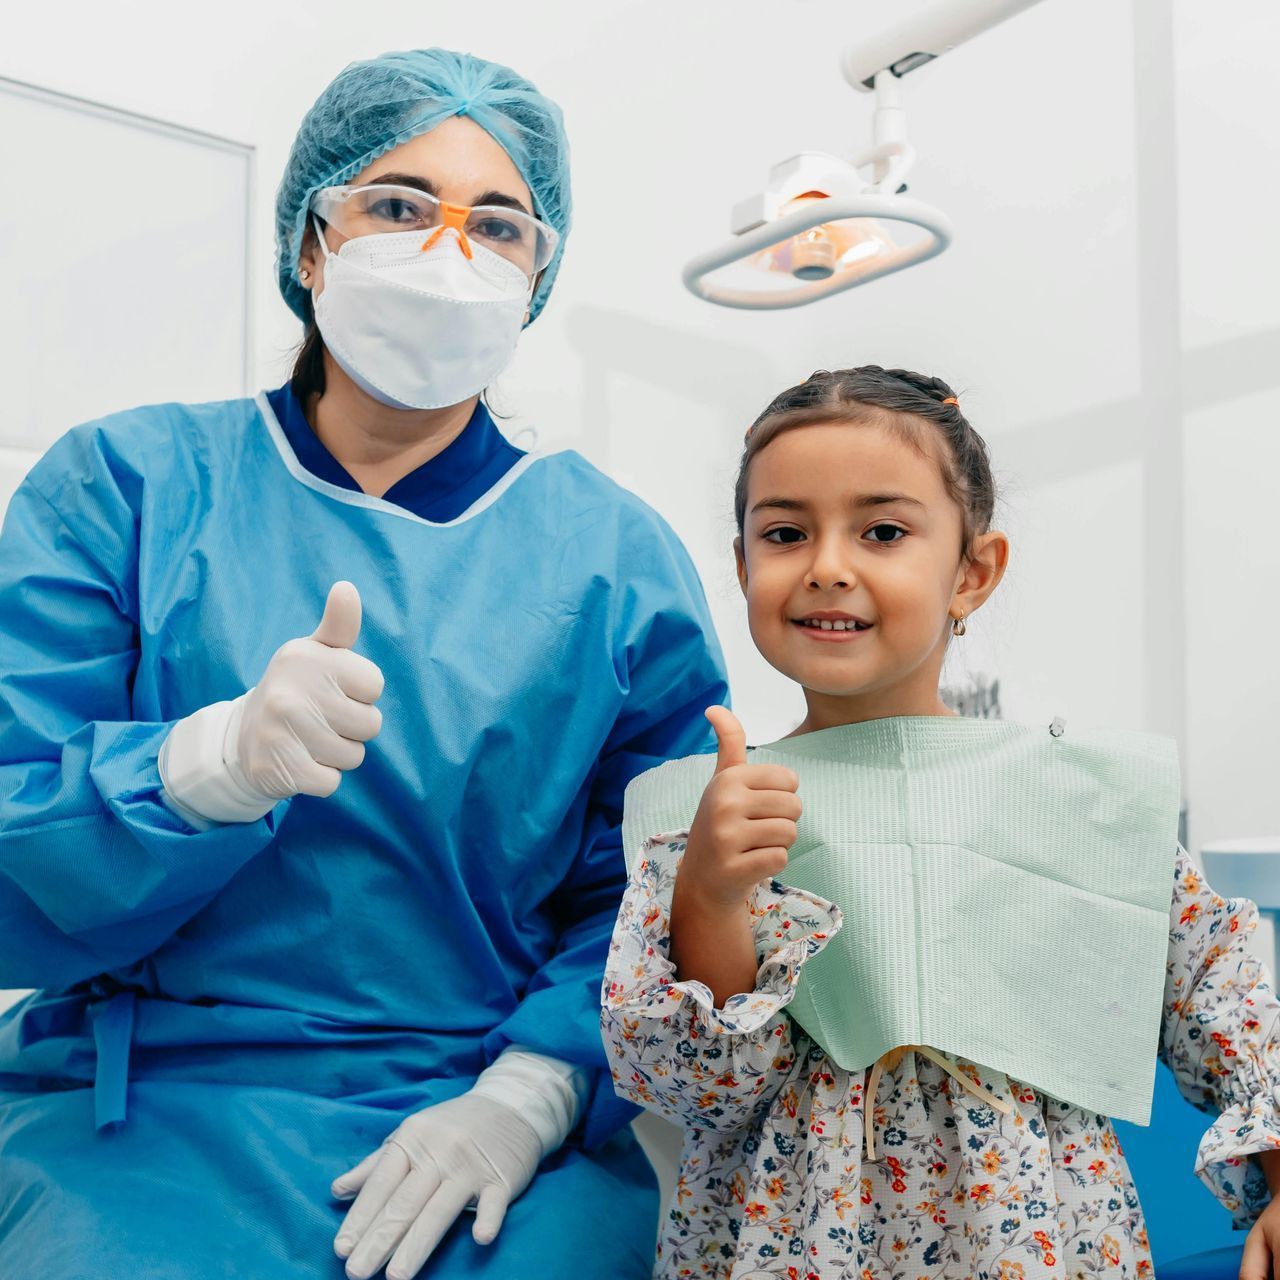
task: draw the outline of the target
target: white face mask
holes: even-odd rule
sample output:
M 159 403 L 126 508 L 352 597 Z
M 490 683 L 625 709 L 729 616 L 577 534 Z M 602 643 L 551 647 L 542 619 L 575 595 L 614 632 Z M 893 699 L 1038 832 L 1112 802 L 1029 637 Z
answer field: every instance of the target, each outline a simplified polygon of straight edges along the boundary
M 324 289 L 314 301 L 315 320 L 330 354 L 353 381 L 372 397 L 391 407 L 429 409 L 459 404 L 486 388 L 511 361 L 532 294 L 531 281 L 519 267 L 480 245 L 472 244 L 473 259 L 466 259 L 456 235 L 446 233 L 432 249 L 422 252 L 423 230 L 369 235 L 347 240 L 335 254 L 328 249 L 321 226 L 315 227 L 325 256 Z

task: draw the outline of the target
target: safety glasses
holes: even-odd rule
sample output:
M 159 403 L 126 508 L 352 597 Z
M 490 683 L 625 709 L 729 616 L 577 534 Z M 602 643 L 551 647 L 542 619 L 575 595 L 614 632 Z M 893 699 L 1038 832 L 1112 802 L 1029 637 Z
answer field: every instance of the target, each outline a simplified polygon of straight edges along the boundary
M 452 231 L 464 256 L 471 258 L 476 245 L 504 257 L 532 277 L 548 265 L 555 252 L 559 235 L 549 226 L 521 210 L 495 205 L 463 206 L 446 203 L 419 189 L 389 184 L 375 184 L 359 187 L 339 186 L 322 189 L 312 198 L 312 211 L 346 238 L 417 230 L 423 233 L 422 251 L 430 250 Z

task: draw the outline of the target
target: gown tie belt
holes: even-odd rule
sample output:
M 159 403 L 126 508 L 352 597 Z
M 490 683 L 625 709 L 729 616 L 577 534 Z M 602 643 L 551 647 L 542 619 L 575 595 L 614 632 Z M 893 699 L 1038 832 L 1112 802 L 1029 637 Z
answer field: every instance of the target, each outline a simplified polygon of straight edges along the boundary
M 1006 1115 L 1011 1114 L 1014 1109 L 1010 1101 L 998 1097 L 963 1073 L 954 1061 L 926 1046 L 920 1045 L 899 1046 L 882 1055 L 870 1069 L 864 1100 L 864 1128 L 866 1136 L 866 1150 L 868 1161 L 876 1161 L 874 1138 L 876 1097 L 883 1072 L 895 1070 L 908 1050 L 929 1058 L 977 1098 Z
M 134 991 L 121 991 L 94 1006 L 92 1016 L 96 1058 L 94 1081 L 94 1107 L 95 1127 L 99 1130 L 125 1121 L 127 1113 L 127 1091 L 136 999 Z

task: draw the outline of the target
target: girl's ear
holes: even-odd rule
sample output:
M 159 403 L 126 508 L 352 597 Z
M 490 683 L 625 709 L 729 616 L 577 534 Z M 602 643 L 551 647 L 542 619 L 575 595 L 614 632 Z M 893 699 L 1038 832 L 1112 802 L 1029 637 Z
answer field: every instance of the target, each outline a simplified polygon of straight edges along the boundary
M 748 579 L 744 555 L 743 540 L 739 535 L 734 541 L 734 549 L 737 575 L 742 592 L 745 598 L 747 592 Z
M 959 604 L 967 616 L 977 610 L 995 590 L 1004 575 L 1009 555 L 1009 540 L 1003 532 L 992 531 L 975 538 L 969 559 L 960 570 L 958 588 L 953 599 L 953 604 Z

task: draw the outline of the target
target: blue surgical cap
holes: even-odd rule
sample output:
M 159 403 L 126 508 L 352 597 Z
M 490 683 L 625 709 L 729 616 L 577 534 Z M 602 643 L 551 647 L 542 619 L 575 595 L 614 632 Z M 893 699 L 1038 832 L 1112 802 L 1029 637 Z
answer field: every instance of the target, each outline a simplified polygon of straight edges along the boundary
M 535 214 L 560 233 L 556 253 L 541 277 L 530 307 L 530 320 L 539 314 L 556 276 L 570 224 L 571 207 L 568 146 L 560 108 L 510 68 L 469 55 L 436 48 L 387 54 L 348 65 L 327 87 L 304 118 L 285 168 L 276 199 L 277 277 L 285 302 L 300 319 L 307 320 L 309 296 L 297 277 L 298 260 L 311 199 L 317 190 L 345 183 L 380 156 L 454 116 L 465 115 L 489 133 L 507 152 L 532 194 Z

